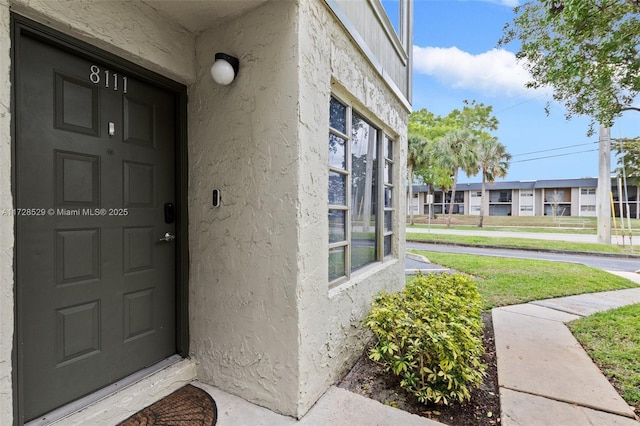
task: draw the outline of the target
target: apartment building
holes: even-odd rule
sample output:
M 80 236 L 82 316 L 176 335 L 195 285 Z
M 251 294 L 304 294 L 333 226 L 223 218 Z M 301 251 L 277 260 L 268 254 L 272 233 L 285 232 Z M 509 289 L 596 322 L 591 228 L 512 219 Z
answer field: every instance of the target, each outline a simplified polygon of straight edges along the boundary
M 580 178 L 576 179 L 563 179 L 496 182 L 492 184 L 486 184 L 486 195 L 489 199 L 487 215 L 492 216 L 596 216 L 596 208 L 597 178 Z M 448 213 L 452 192 L 433 191 L 433 205 L 429 205 L 427 196 L 429 189 L 427 185 L 413 185 L 413 201 L 410 206 L 415 214 L 428 214 L 430 207 L 435 215 Z M 462 183 L 457 185 L 454 197 L 453 214 L 479 215 L 482 197 L 481 183 Z M 626 201 L 628 201 L 630 216 L 634 218 L 640 218 L 640 188 L 635 185 L 627 185 L 626 189 L 618 184 L 618 179 L 612 179 L 611 190 L 615 215 L 620 217 L 620 208 L 627 215 Z

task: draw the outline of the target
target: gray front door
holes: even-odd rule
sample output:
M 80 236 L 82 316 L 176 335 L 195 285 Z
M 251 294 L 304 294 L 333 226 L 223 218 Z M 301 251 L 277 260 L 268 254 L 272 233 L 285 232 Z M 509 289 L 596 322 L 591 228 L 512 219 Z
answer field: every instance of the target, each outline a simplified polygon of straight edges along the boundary
M 15 118 L 16 234 L 19 367 L 23 420 L 29 420 L 116 381 L 136 371 L 176 353 L 176 314 L 175 241 L 171 238 L 176 232 L 175 214 L 176 192 L 175 181 L 176 107 L 175 94 L 145 82 L 110 64 L 85 57 L 36 37 L 21 36 L 15 58 Z

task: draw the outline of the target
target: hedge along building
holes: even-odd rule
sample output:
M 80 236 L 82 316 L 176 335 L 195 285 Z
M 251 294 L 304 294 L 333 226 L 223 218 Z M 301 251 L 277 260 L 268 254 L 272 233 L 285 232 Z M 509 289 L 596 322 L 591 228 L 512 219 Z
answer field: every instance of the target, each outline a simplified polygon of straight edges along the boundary
M 44 418 L 48 421 L 79 408 L 67 422 L 110 425 L 191 380 L 199 380 L 281 413 L 300 418 L 356 359 L 365 335 L 359 324 L 375 292 L 402 288 L 404 264 L 404 170 L 411 83 L 411 0 L 400 0 L 400 9 L 387 14 L 379 0 L 186 2 L 148 1 L 56 1 L 0 0 L 0 233 L 0 415 L 3 425 Z M 211 80 L 210 69 L 216 51 L 239 57 L 240 71 L 230 86 L 219 86 Z M 213 189 L 218 189 L 220 207 L 213 207 Z

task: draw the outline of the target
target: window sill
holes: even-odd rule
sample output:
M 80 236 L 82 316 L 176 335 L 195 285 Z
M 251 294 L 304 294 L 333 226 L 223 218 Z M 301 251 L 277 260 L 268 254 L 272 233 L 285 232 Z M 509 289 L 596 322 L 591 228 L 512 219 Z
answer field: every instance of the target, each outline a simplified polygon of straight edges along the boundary
M 339 282 L 329 289 L 329 294 L 328 292 L 329 299 L 339 296 L 348 290 L 358 285 L 372 276 L 396 264 L 400 261 L 396 258 L 389 257 L 384 259 L 382 262 L 377 262 L 362 268 L 351 274 L 351 278 L 346 281 Z

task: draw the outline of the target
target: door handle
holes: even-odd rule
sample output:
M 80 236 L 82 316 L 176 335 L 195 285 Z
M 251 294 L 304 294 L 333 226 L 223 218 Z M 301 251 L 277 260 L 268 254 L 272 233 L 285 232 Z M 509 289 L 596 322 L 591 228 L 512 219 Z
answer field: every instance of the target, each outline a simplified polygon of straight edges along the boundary
M 157 241 L 164 242 L 169 242 L 175 239 L 176 238 L 174 234 L 169 233 L 171 232 L 166 232 L 163 237 L 162 237 Z

